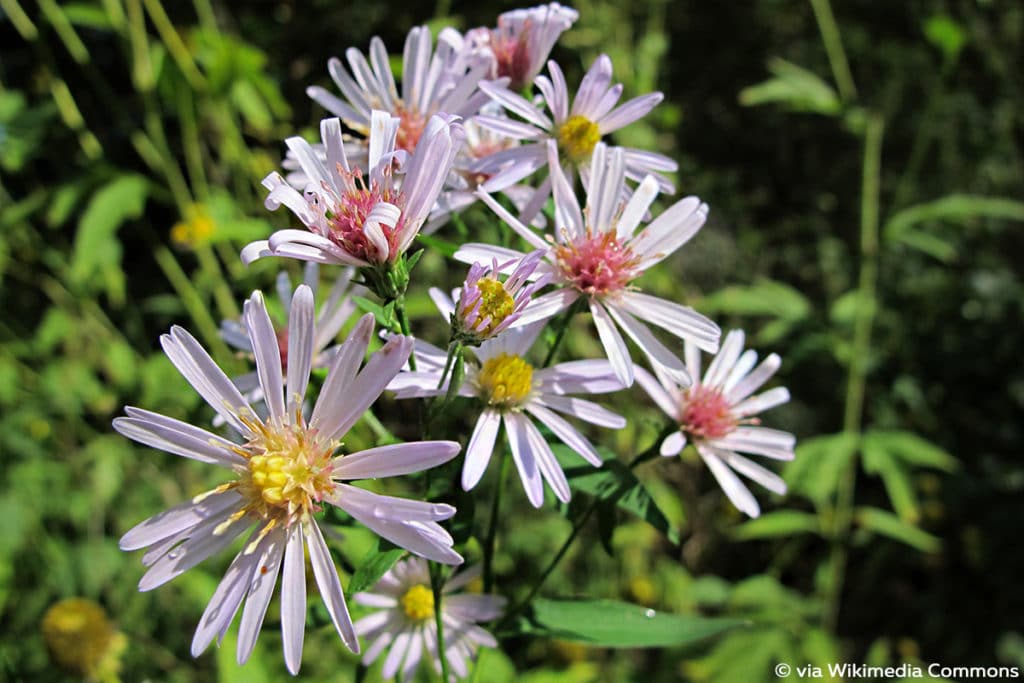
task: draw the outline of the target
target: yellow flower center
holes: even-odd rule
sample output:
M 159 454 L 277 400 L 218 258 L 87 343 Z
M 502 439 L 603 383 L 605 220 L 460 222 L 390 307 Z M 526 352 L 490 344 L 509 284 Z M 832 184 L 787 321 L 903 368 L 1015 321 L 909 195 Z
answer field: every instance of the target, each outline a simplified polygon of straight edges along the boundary
M 568 118 L 558 129 L 558 143 L 561 150 L 573 161 L 578 163 L 588 160 L 594 148 L 601 138 L 598 124 L 583 116 L 575 115 Z
M 533 388 L 533 366 L 520 357 L 503 353 L 485 361 L 478 376 L 478 382 L 489 404 L 509 407 L 521 404 L 530 394 Z
M 479 316 L 480 320 L 490 317 L 490 321 L 483 331 L 485 335 L 490 334 L 509 315 L 513 312 L 515 305 L 514 300 L 502 283 L 492 278 L 481 278 L 476 284 L 480 291 L 481 297 Z
M 333 489 L 332 474 L 332 456 L 337 442 L 321 442 L 315 434 L 308 431 L 300 415 L 295 415 L 296 424 L 282 426 L 245 416 L 241 417 L 256 435 L 247 444 L 234 448 L 237 453 L 248 460 L 248 469 L 237 483 L 239 490 L 250 499 L 244 510 L 265 519 L 275 519 L 282 523 L 287 524 L 319 509 L 317 503 Z
M 404 593 L 400 600 L 402 608 L 407 618 L 413 621 L 424 621 L 434 615 L 434 595 L 432 590 L 429 586 L 422 584 L 414 585 Z

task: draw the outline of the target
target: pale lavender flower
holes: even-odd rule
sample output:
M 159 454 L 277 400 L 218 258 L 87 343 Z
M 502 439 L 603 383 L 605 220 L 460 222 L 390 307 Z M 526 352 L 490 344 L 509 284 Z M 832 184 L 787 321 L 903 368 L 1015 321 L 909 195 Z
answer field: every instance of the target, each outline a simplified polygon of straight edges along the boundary
M 197 657 L 213 640 L 223 637 L 243 602 L 236 656 L 241 663 L 250 657 L 277 579 L 281 571 L 281 618 L 285 663 L 293 674 L 300 668 L 306 617 L 306 574 L 304 553 L 308 549 L 316 585 L 342 641 L 355 653 L 360 649 L 335 566 L 314 515 L 325 505 L 336 506 L 390 542 L 435 561 L 456 564 L 463 560 L 452 548 L 454 539 L 437 523 L 454 515 L 454 507 L 376 494 L 343 482 L 408 474 L 442 464 L 457 455 L 459 444 L 448 441 L 427 441 L 385 446 L 339 456 L 343 436 L 374 401 L 407 360 L 414 340 L 396 335 L 360 368 L 373 332 L 373 315 L 365 315 L 336 353 L 309 421 L 300 412 L 313 358 L 314 303 L 311 289 L 301 285 L 292 297 L 289 318 L 289 350 L 287 368 L 282 368 L 276 334 L 259 291 L 246 302 L 244 316 L 269 414 L 260 419 L 226 375 L 187 331 L 176 326 L 160 339 L 167 356 L 183 376 L 239 436 L 233 441 L 169 417 L 129 406 L 113 427 L 125 437 L 170 453 L 225 468 L 234 479 L 138 524 L 120 539 L 122 550 L 148 549 L 141 560 L 148 569 L 138 585 L 145 592 L 171 580 L 232 543 L 247 530 L 253 530 L 211 598 L 192 640 L 192 654 Z
M 755 498 L 735 473 L 741 474 L 780 496 L 786 492 L 786 484 L 778 475 L 742 456 L 740 452 L 786 461 L 794 458 L 795 437 L 789 433 L 760 426 L 759 413 L 788 402 L 790 395 L 785 387 L 777 387 L 752 396 L 781 366 L 779 355 L 771 354 L 758 365 L 756 351 L 743 351 L 744 335 L 743 330 L 734 330 L 727 335 L 720 350 L 701 379 L 700 349 L 689 341 L 685 346 L 686 363 L 695 382 L 689 387 L 682 387 L 660 372 L 657 379 L 642 368 L 637 368 L 637 381 L 663 411 L 679 425 L 679 430 L 668 436 L 660 446 L 661 456 L 674 456 L 680 453 L 689 439 L 730 500 L 737 508 L 751 517 L 758 517 L 760 508 Z
M 409 558 L 398 563 L 384 575 L 372 591 L 357 593 L 353 598 L 359 604 L 380 609 L 354 623 L 356 632 L 369 643 L 362 660 L 367 667 L 389 648 L 382 670 L 382 677 L 388 680 L 399 674 L 402 681 L 411 681 L 422 661 L 428 660 L 439 675 L 442 670 L 439 653 L 434 597 L 427 563 L 418 558 Z M 473 660 L 479 647 L 498 647 L 495 638 L 478 624 L 496 619 L 502 615 L 507 600 L 500 596 L 456 592 L 480 577 L 481 566 L 477 565 L 450 576 L 443 586 L 441 612 L 446 660 L 455 677 L 464 678 L 469 674 L 468 663 Z
M 444 37 L 469 56 L 471 62 L 478 60 L 485 60 L 491 66 L 487 75 L 490 79 L 505 77 L 509 79 L 509 88 L 515 91 L 521 90 L 532 82 L 539 73 L 557 40 L 578 19 L 578 11 L 555 2 L 534 7 L 509 11 L 499 15 L 496 28 L 478 28 L 468 31 L 463 38 L 444 32 Z
M 355 311 L 356 305 L 350 294 L 360 295 L 366 290 L 358 285 L 352 286 L 351 281 L 355 273 L 353 268 L 344 268 L 332 286 L 327 299 L 321 306 L 314 322 L 312 369 L 322 369 L 328 367 L 340 345 L 332 344 L 351 314 Z M 276 288 L 279 301 L 287 316 L 282 325 L 275 325 L 281 356 L 282 367 L 287 368 L 288 338 L 289 322 L 287 318 L 293 296 L 292 284 L 287 272 L 282 271 L 277 275 Z M 224 320 L 221 324 L 220 334 L 226 343 L 250 357 L 253 352 L 251 338 L 243 320 Z M 231 378 L 251 406 L 264 401 L 257 371 L 253 371 Z M 303 284 L 310 288 L 315 298 L 319 287 L 319 266 L 315 263 L 307 263 L 304 272 Z M 225 423 L 219 415 L 214 420 L 214 425 L 218 427 Z
M 427 128 L 429 119 L 439 113 L 466 118 L 476 114 L 489 98 L 476 87 L 487 72 L 488 64 L 469 64 L 448 41 L 439 41 L 435 52 L 432 47 L 432 39 L 428 26 L 412 28 L 406 39 L 403 52 L 402 89 L 399 95 L 385 45 L 379 37 L 373 37 L 370 42 L 369 59 L 353 47 L 346 50 L 348 70 L 337 57 L 328 61 L 329 73 L 345 99 L 339 98 L 318 85 L 307 88 L 308 95 L 355 131 L 371 136 L 372 112 L 379 109 L 397 118 L 395 148 L 412 153 Z
M 482 187 L 488 192 L 500 190 L 529 176 L 549 163 L 548 143 L 555 142 L 571 187 L 578 170 L 585 186 L 589 186 L 590 162 L 593 150 L 603 137 L 643 117 L 662 101 L 663 95 L 659 92 L 642 95 L 616 107 L 622 92 L 622 84 L 611 85 L 612 65 L 607 55 L 600 55 L 585 75 L 570 109 L 568 91 L 563 74 L 555 62 L 548 61 L 549 78 L 539 75 L 534 82 L 542 94 L 551 116 L 512 90 L 495 83 L 482 82 L 480 88 L 512 113 L 522 118 L 522 122 L 482 114 L 474 118 L 477 124 L 525 144 L 496 153 L 491 160 L 492 164 L 501 165 L 502 170 L 487 180 Z M 637 181 L 651 174 L 663 192 L 674 193 L 673 185 L 660 172 L 675 171 L 678 165 L 666 156 L 652 152 L 623 147 L 623 170 L 625 177 Z M 533 199 L 520 216 L 522 222 L 529 222 L 540 210 L 552 191 L 550 176 L 538 188 Z M 624 185 L 620 192 L 627 192 Z
M 430 118 L 413 153 L 409 155 L 395 147 L 400 120 L 381 111 L 373 111 L 368 144 L 367 168 L 350 167 L 344 148 L 339 118 L 326 119 L 321 122 L 321 135 L 325 150 L 326 164 L 319 158 L 310 144 L 300 137 L 289 138 L 286 142 L 296 157 L 308 182 L 303 194 L 293 188 L 275 171 L 267 176 L 262 183 L 270 192 L 264 204 L 273 211 L 284 203 L 302 222 L 308 230 L 285 229 L 274 233 L 268 240 L 251 243 L 242 250 L 242 259 L 247 263 L 264 256 L 285 256 L 313 262 L 360 266 L 381 265 L 395 262 L 411 244 L 436 202 L 463 136 L 462 126 L 446 115 L 437 115 Z
M 456 294 L 457 301 L 451 321 L 454 338 L 475 345 L 496 336 L 512 325 L 522 314 L 536 292 L 548 283 L 549 277 L 544 276 L 531 283 L 529 279 L 543 257 L 543 252 L 538 250 L 527 255 L 520 259 L 499 265 L 497 261 L 492 261 L 490 268 L 477 263 L 472 264 L 463 285 Z M 438 288 L 430 288 L 430 294 L 440 308 L 449 306 L 451 300 Z M 504 270 L 511 270 L 511 275 L 503 282 L 498 279 L 498 274 Z
M 524 358 L 543 328 L 543 323 L 525 327 L 514 327 L 483 343 L 475 352 L 478 363 L 466 362 L 465 378 L 458 395 L 477 398 L 484 408 L 468 444 L 461 480 L 463 488 L 468 491 L 477 485 L 490 461 L 499 429 L 503 422 L 511 452 L 529 501 L 536 507 L 543 505 L 545 480 L 560 501 L 568 502 L 571 496 L 567 479 L 550 447 L 530 417 L 546 426 L 560 440 L 594 466 L 599 467 L 603 461 L 591 443 L 558 413 L 563 413 L 592 424 L 614 429 L 622 429 L 627 422 L 621 416 L 593 402 L 569 394 L 595 394 L 616 391 L 622 388 L 607 360 L 584 360 L 561 363 L 547 368 L 537 368 Z M 444 351 L 418 339 L 415 352 L 418 371 L 403 371 L 387 386 L 400 399 L 440 395 L 447 392 L 447 380 L 439 389 L 446 357 Z M 455 311 L 454 303 L 442 295 L 433 297 L 444 315 L 449 318 Z
M 623 182 L 625 152 L 620 148 L 606 148 L 602 142 L 595 147 L 587 192 L 586 211 L 581 211 L 576 196 L 561 169 L 555 144 L 548 142 L 554 192 L 557 233 L 543 238 L 528 228 L 484 192 L 480 194 L 485 203 L 535 249 L 544 249 L 546 262 L 534 270 L 534 278 L 549 273 L 562 288 L 535 298 L 515 325 L 525 325 L 550 318 L 571 307 L 579 297 L 586 297 L 601 341 L 617 376 L 626 387 L 633 383 L 633 366 L 626 344 L 617 328 L 621 328 L 647 356 L 652 366 L 670 374 L 681 385 L 691 382 L 683 363 L 656 338 L 644 322 L 659 327 L 710 352 L 717 352 L 720 329 L 710 320 L 688 307 L 642 293 L 633 283 L 636 278 L 686 243 L 704 224 L 709 208 L 695 196 L 679 201 L 637 233 L 638 228 L 659 190 L 653 177 L 647 176 L 627 202 L 620 201 L 619 190 Z M 491 258 L 501 262 L 522 256 L 521 252 L 491 245 L 477 243 L 464 245 L 454 257 L 468 263 Z

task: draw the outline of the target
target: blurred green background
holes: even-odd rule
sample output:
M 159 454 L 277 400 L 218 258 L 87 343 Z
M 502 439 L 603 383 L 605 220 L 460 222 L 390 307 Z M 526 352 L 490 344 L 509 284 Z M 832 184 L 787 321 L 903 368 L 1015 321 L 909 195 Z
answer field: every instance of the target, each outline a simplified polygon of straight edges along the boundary
M 683 537 L 679 546 L 624 508 L 589 526 L 543 594 L 617 598 L 672 612 L 744 617 L 752 624 L 694 649 L 614 650 L 515 635 L 484 657 L 477 681 L 496 681 L 772 681 L 775 661 L 1024 665 L 1024 595 L 1018 523 L 1024 516 L 1022 271 L 1024 204 L 1024 5 L 1006 0 L 918 0 L 903 2 L 766 0 L 735 2 L 576 2 L 581 17 L 554 51 L 572 87 L 599 52 L 609 53 L 628 96 L 661 89 L 666 102 L 616 140 L 676 157 L 680 193 L 701 195 L 712 207 L 710 220 L 694 241 L 643 282 L 654 294 L 687 301 L 728 327 L 743 326 L 755 348 L 784 356 L 780 378 L 795 398 L 765 421 L 798 434 L 798 460 L 785 469 L 791 495 L 766 501 L 762 520 L 744 521 L 699 468 L 670 461 L 644 465 L 637 489 Z M 313 131 L 323 112 L 303 95 L 307 84 L 328 84 L 326 60 L 379 34 L 394 55 L 413 25 L 492 26 L 505 2 L 351 3 L 0 0 L 0 595 L 0 681 L 77 680 L 47 655 L 41 628 L 44 612 L 61 597 L 84 596 L 100 603 L 123 636 L 122 680 L 187 681 L 286 680 L 273 613 L 249 666 L 237 669 L 231 642 L 194 660 L 187 654 L 192 631 L 229 557 L 218 557 L 154 593 L 137 594 L 140 559 L 117 550 L 118 536 L 139 520 L 216 481 L 207 468 L 130 444 L 109 429 L 124 404 L 139 405 L 202 424 L 211 416 L 159 351 L 157 336 L 176 322 L 190 328 L 236 373 L 246 365 L 217 340 L 216 327 L 254 287 L 269 288 L 280 262 L 241 266 L 237 249 L 288 220 L 264 211 L 259 180 L 279 164 L 287 135 Z M 507 497 L 496 568 L 501 591 L 520 596 L 566 536 L 577 508 L 531 510 L 517 490 Z M 302 676 L 310 680 L 354 681 L 355 658 L 345 652 L 323 615 L 313 608 Z M 592 433 L 624 460 L 648 447 L 661 425 L 639 392 L 610 399 L 632 422 L 618 435 Z M 424 295 L 427 284 L 455 284 L 457 272 L 432 252 L 417 270 L 411 311 L 422 336 L 443 343 L 443 324 Z M 494 238 L 496 227 L 486 212 L 472 210 L 443 240 Z M 565 357 L 596 354 L 593 330 L 580 319 Z M 350 437 L 353 447 L 374 442 L 375 430 L 364 424 Z

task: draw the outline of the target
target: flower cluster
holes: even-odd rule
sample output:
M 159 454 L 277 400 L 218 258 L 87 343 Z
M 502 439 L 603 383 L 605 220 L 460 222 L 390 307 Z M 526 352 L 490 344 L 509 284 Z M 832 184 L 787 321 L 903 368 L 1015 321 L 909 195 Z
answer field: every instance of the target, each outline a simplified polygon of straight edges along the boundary
M 649 114 L 664 96 L 648 92 L 620 104 L 624 86 L 612 83 L 612 60 L 598 56 L 572 96 L 560 66 L 546 58 L 577 12 L 552 3 L 502 14 L 493 28 L 441 31 L 435 44 L 428 27 L 413 28 L 405 41 L 399 90 L 384 41 L 373 37 L 366 55 L 352 47 L 327 67 L 340 95 L 316 85 L 307 94 L 334 116 L 321 121 L 319 142 L 289 137 L 283 171 L 265 177 L 267 209 L 289 208 L 301 227 L 285 227 L 241 250 L 244 263 L 272 255 L 307 262 L 304 283 L 293 289 L 287 272 L 278 276 L 276 317 L 258 290 L 245 303 L 242 319 L 223 322 L 221 337 L 256 367 L 231 380 L 195 338 L 177 325 L 160 339 L 168 358 L 214 412 L 213 431 L 131 406 L 114 423 L 115 430 L 139 443 L 221 468 L 225 482 L 139 524 L 120 539 L 123 550 L 145 549 L 140 591 L 161 586 L 244 536 L 245 540 L 202 615 L 192 643 L 194 656 L 222 637 L 240 610 L 237 660 L 249 658 L 280 576 L 280 617 L 285 663 L 293 674 L 300 669 L 306 620 L 306 561 L 341 641 L 370 664 L 387 648 L 382 675 L 411 680 L 424 658 L 450 678 L 465 677 L 478 647 L 497 647 L 497 639 L 480 625 L 502 617 L 506 599 L 492 594 L 455 594 L 481 574 L 479 567 L 449 575 L 442 565 L 459 565 L 465 550 L 440 523 L 454 516 L 452 488 L 427 501 L 385 495 L 351 482 L 416 474 L 448 463 L 464 450 L 460 465 L 431 475 L 475 492 L 491 462 L 511 457 L 529 503 L 541 509 L 549 488 L 558 502 L 570 502 L 574 487 L 562 464 L 582 460 L 597 468 L 614 455 L 593 445 L 593 434 L 625 428 L 628 419 L 592 400 L 638 384 L 669 419 L 659 453 L 676 457 L 690 444 L 739 510 L 756 517 L 761 507 L 736 472 L 781 495 L 786 488 L 779 476 L 739 453 L 781 460 L 793 458 L 794 436 L 761 426 L 757 414 L 789 400 L 783 387 L 755 393 L 780 367 L 775 353 L 759 364 L 738 330 L 721 339 L 718 325 L 688 306 L 641 291 L 642 277 L 696 236 L 710 213 L 702 199 L 687 195 L 658 212 L 657 195 L 673 193 L 674 162 L 658 153 L 616 146 L 610 135 Z M 424 232 L 444 229 L 450 218 L 478 202 L 502 238 L 454 245 L 447 253 L 469 267 L 460 287 L 449 294 L 435 285 L 425 287 L 450 329 L 442 347 L 416 337 L 405 306 Z M 380 609 L 352 621 L 324 524 L 357 523 L 415 556 L 380 568 L 377 587 L 354 595 L 357 605 Z M 424 438 L 351 452 L 343 439 L 386 389 L 403 402 L 407 435 L 418 420 Z M 588 329 L 573 320 L 588 312 L 605 357 L 557 361 L 565 338 Z M 338 266 L 325 302 L 315 305 L 321 272 Z M 492 565 L 493 527 L 482 541 L 485 568 Z M 703 375 L 700 352 L 717 354 Z M 358 306 L 370 312 L 349 323 Z M 427 440 L 443 429 L 448 440 Z

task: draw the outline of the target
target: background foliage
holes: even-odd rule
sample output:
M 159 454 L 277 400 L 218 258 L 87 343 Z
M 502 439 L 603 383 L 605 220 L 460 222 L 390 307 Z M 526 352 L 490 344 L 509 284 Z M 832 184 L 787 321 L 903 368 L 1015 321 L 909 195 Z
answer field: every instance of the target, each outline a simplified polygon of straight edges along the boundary
M 710 202 L 711 220 L 692 243 L 644 284 L 657 293 L 688 301 L 726 326 L 743 325 L 759 349 L 783 354 L 782 380 L 795 399 L 771 417 L 801 440 L 798 460 L 784 471 L 792 491 L 756 522 L 740 519 L 700 469 L 659 461 L 637 470 L 642 486 L 597 517 L 544 588 L 544 595 L 617 598 L 672 613 L 740 617 L 751 624 L 695 649 L 611 649 L 531 637 L 517 628 L 501 653 L 485 653 L 480 681 L 564 681 L 774 681 L 773 662 L 1024 664 L 1018 520 L 1024 515 L 1021 418 L 1024 405 L 1022 244 L 1024 7 L 1008 1 L 837 2 L 833 9 L 850 69 L 846 75 L 828 38 L 827 3 L 778 0 L 736 3 L 586 1 L 555 53 L 573 84 L 598 52 L 608 52 L 629 95 L 660 88 L 667 101 L 617 139 L 666 152 L 680 161 L 679 187 Z M 48 661 L 39 627 L 45 609 L 60 598 L 79 594 L 101 602 L 126 637 L 125 680 L 284 680 L 278 638 L 269 624 L 245 673 L 235 670 L 232 642 L 195 660 L 187 655 L 191 631 L 228 558 L 214 559 L 155 594 L 136 594 L 140 564 L 117 550 L 116 538 L 133 523 L 207 484 L 205 469 L 132 446 L 108 427 L 124 403 L 201 421 L 209 415 L 158 350 L 156 337 L 174 322 L 193 328 L 223 363 L 241 365 L 215 337 L 217 320 L 237 314 L 237 301 L 255 287 L 269 287 L 277 263 L 241 268 L 237 248 L 283 220 L 263 210 L 258 180 L 279 163 L 286 134 L 314 126 L 323 113 L 303 95 L 306 84 L 326 82 L 326 59 L 379 33 L 394 54 L 411 25 L 489 26 L 511 3 L 440 2 L 432 12 L 413 3 L 167 3 L 151 0 L 0 2 L 0 529 L 0 679 L 65 680 Z M 520 496 L 508 495 L 496 567 L 500 589 L 520 597 L 563 541 L 582 505 L 533 512 Z M 354 663 L 325 624 L 312 633 L 303 674 L 311 680 L 353 680 Z M 617 398 L 632 426 L 611 438 L 609 456 L 627 460 L 651 444 L 660 427 L 638 393 Z M 423 260 L 416 275 L 430 282 L 455 278 L 436 252 Z M 442 323 L 424 296 L 410 303 L 415 322 L 440 334 Z M 593 353 L 593 342 L 583 333 L 569 337 L 573 355 Z M 493 230 L 485 213 L 469 213 L 466 230 Z M 661 512 L 661 531 L 642 520 L 641 504 Z M 370 443 L 379 436 L 366 424 L 353 437 Z M 578 500 L 599 489 L 575 479 Z

